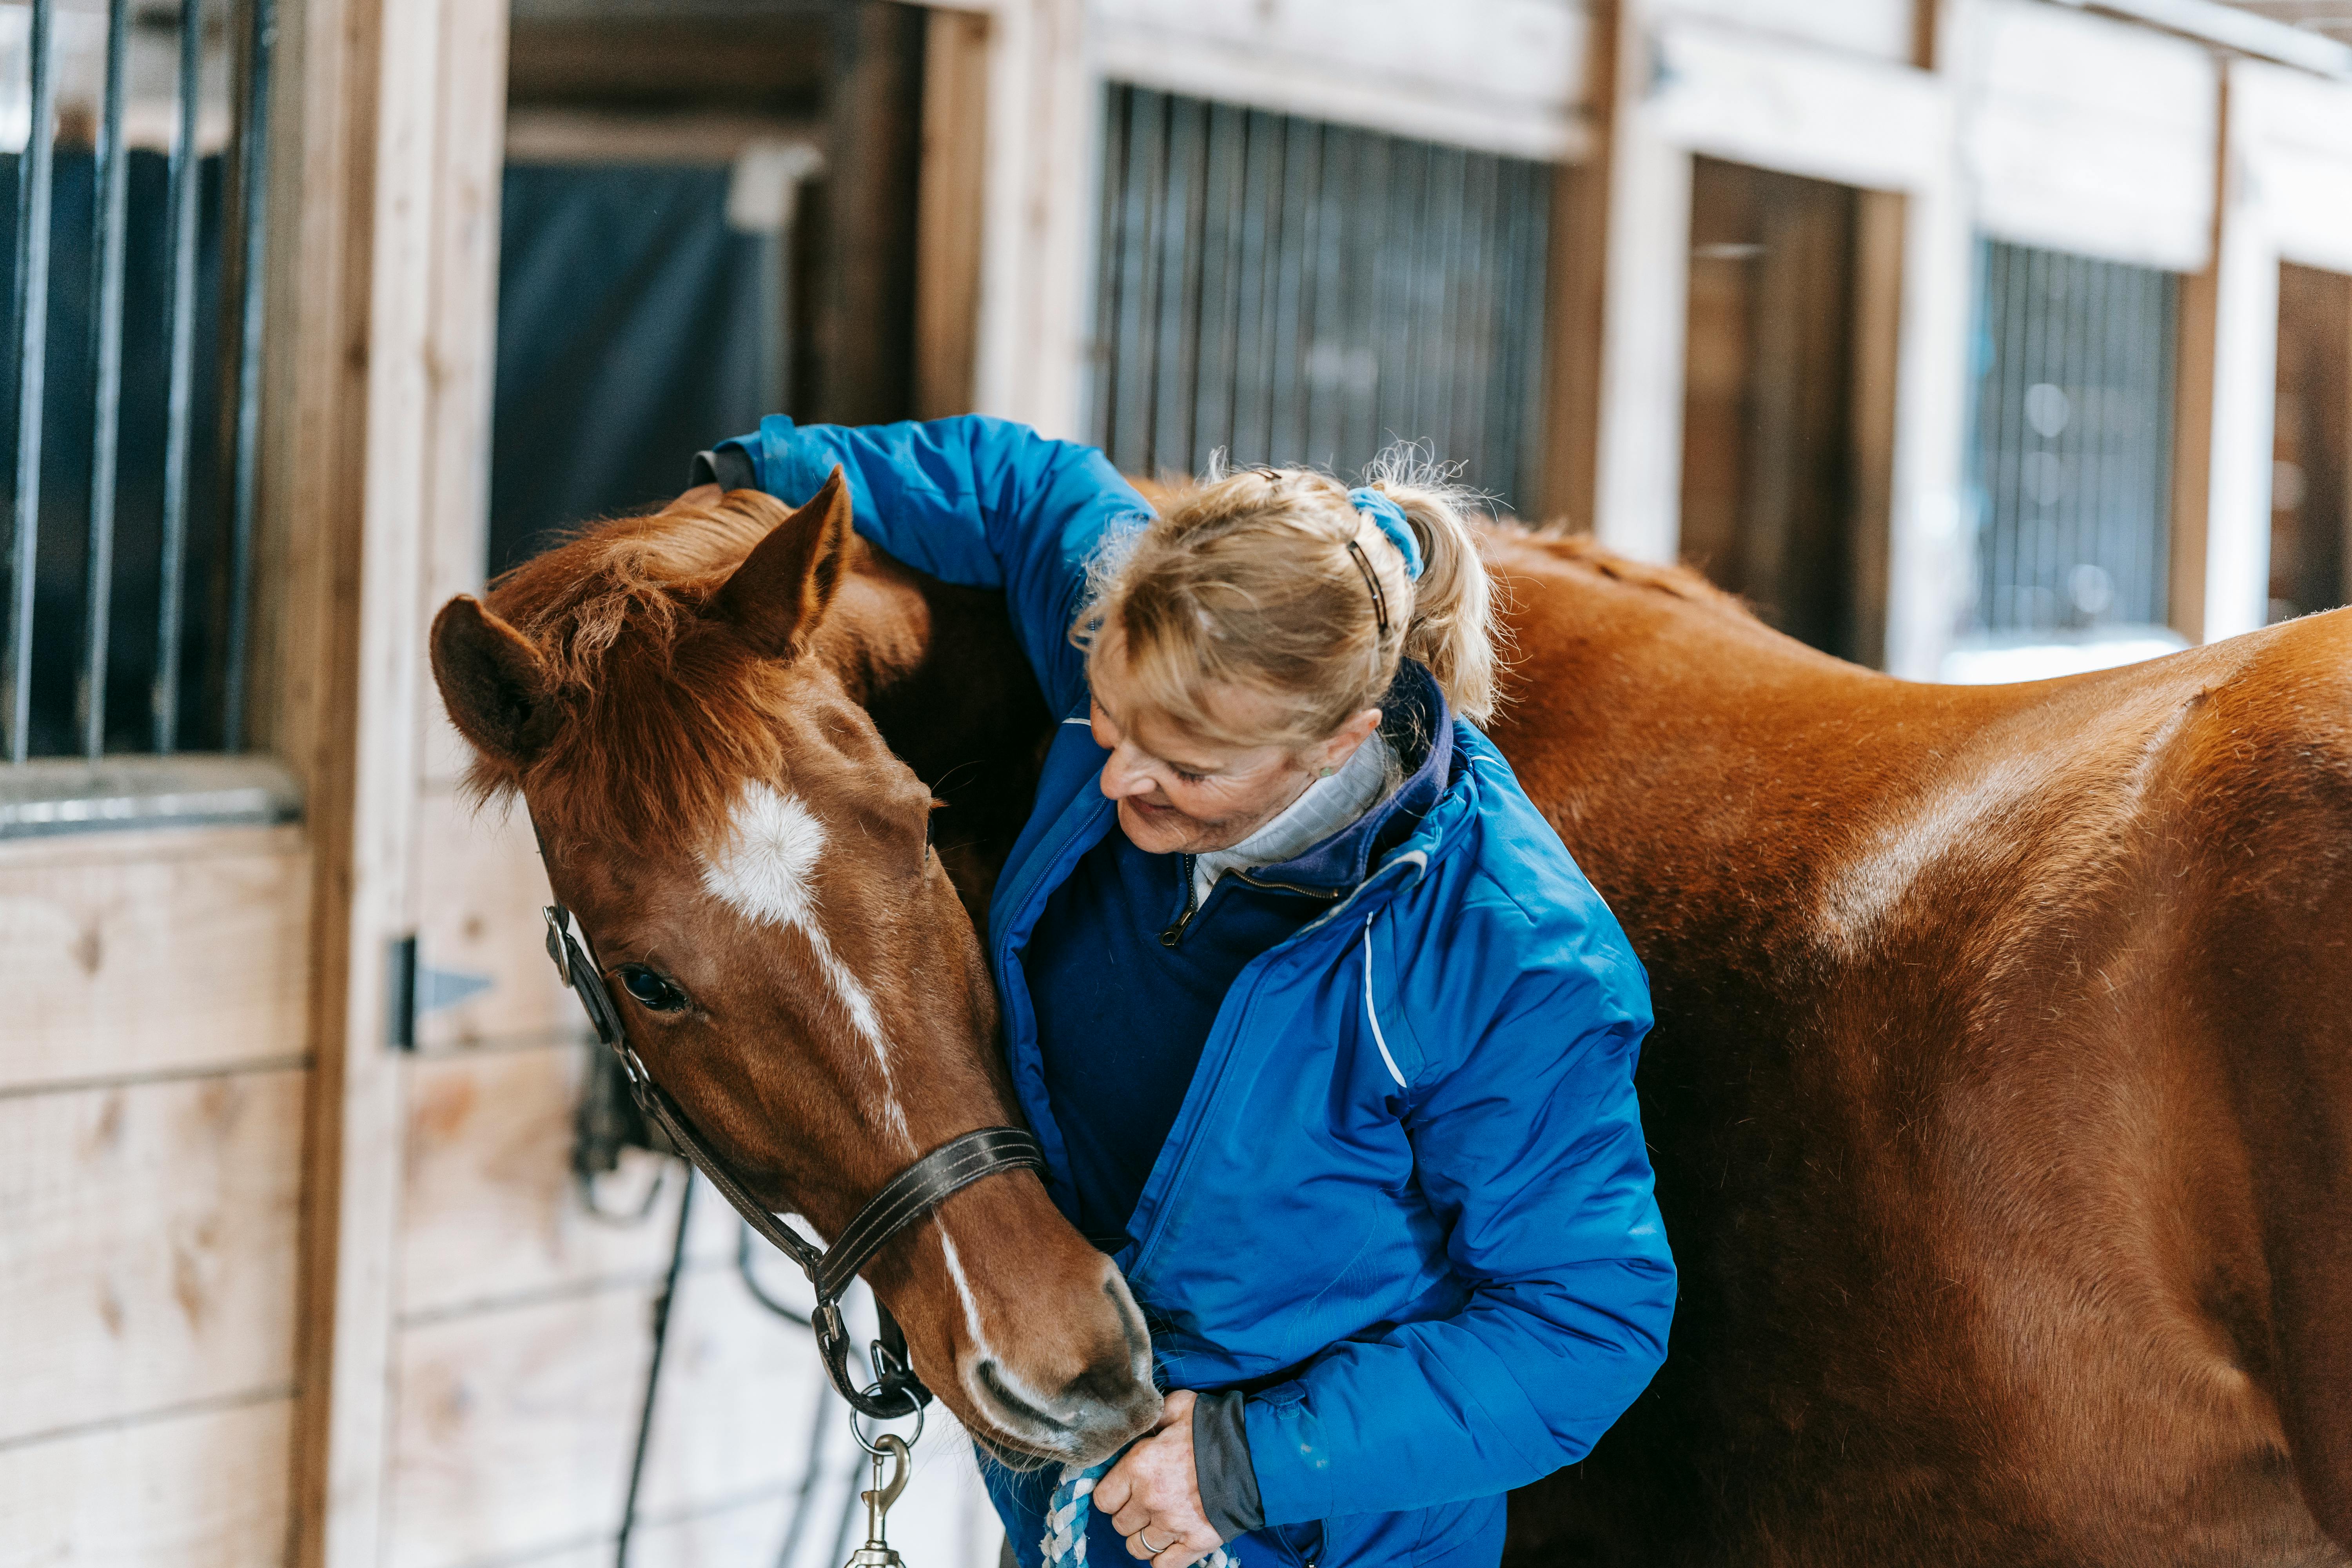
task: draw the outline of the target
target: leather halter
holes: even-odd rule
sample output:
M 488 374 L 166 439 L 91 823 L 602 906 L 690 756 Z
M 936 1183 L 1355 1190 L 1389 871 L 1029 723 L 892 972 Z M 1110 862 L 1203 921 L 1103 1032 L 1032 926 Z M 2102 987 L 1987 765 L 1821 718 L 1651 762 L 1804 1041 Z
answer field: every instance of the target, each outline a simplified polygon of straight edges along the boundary
M 1010 1127 L 983 1128 L 951 1140 L 901 1170 L 866 1202 L 829 1247 L 818 1246 L 794 1232 L 751 1195 L 723 1158 L 703 1139 L 674 1099 L 654 1080 L 626 1037 L 618 1010 L 570 911 L 560 903 L 545 907 L 547 950 L 565 984 L 578 996 L 599 1037 L 616 1053 L 639 1108 L 756 1232 L 793 1259 L 809 1279 L 817 1297 L 812 1321 L 824 1364 L 835 1387 L 856 1410 L 877 1420 L 913 1415 L 932 1398 L 908 1361 L 903 1336 L 885 1310 L 883 1337 L 872 1349 L 876 1384 L 857 1389 L 849 1370 L 850 1338 L 838 1301 L 861 1269 L 888 1240 L 922 1219 L 946 1197 L 988 1175 L 1021 1169 L 1045 1169 L 1043 1151 L 1030 1131 Z

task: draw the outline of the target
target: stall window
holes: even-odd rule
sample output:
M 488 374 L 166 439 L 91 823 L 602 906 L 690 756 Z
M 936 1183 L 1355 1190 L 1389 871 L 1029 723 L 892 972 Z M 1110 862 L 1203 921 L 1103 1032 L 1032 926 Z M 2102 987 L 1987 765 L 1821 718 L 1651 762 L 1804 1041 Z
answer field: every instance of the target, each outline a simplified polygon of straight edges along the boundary
M 1221 448 L 1236 463 L 1306 463 L 1349 476 L 1392 441 L 1414 441 L 1506 506 L 1530 490 L 1536 461 L 1551 166 L 1115 84 L 1107 102 L 1092 394 L 1095 438 L 1127 472 L 1197 474 Z
M 2161 626 L 2166 619 L 2177 279 L 2164 271 L 1990 240 L 1981 247 L 1973 453 L 1978 534 L 1974 623 L 1980 632 L 2084 636 L 2106 627 Z

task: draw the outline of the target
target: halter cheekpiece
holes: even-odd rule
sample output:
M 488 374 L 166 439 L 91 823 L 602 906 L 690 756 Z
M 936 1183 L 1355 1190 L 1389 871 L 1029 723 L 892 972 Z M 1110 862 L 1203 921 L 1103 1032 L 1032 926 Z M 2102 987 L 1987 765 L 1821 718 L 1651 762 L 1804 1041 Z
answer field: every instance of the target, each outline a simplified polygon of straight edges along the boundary
M 827 1247 L 801 1237 L 755 1198 L 729 1164 L 702 1137 L 676 1100 L 654 1080 L 626 1037 L 620 1014 L 571 911 L 560 903 L 544 908 L 547 950 L 564 983 L 578 997 L 599 1038 L 616 1054 L 635 1100 L 646 1115 L 759 1235 L 796 1262 L 816 1292 L 812 1321 L 828 1376 L 852 1408 L 877 1420 L 901 1417 L 919 1411 L 932 1396 L 910 1366 L 903 1335 L 886 1311 L 881 1314 L 884 1333 L 869 1352 L 876 1382 L 860 1389 L 850 1370 L 851 1341 L 839 1301 L 860 1270 L 886 1243 L 926 1216 L 946 1197 L 991 1174 L 1045 1167 L 1042 1149 L 1030 1131 L 1013 1127 L 985 1127 L 951 1140 L 899 1171 L 871 1197 Z

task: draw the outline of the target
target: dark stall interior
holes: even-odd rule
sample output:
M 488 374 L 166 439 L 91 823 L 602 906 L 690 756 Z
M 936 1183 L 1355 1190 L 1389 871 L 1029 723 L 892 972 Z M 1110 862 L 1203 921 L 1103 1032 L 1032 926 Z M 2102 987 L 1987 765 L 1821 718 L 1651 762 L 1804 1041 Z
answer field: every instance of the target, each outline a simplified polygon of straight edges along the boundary
M 1682 550 L 1685 557 L 1780 629 L 1840 657 L 1871 658 L 1857 613 L 1855 400 L 1858 193 L 1848 187 L 1700 157 L 1694 171 L 1682 496 Z
M 2352 602 L 2352 277 L 2287 263 L 2281 269 L 2271 557 L 2270 618 L 2274 622 Z
M 908 416 L 913 406 L 914 243 L 925 13 L 882 0 L 651 4 L 645 0 L 520 0 L 512 18 L 488 565 L 502 571 L 582 521 L 656 505 L 680 489 L 691 454 L 777 411 L 805 420 L 869 422 Z

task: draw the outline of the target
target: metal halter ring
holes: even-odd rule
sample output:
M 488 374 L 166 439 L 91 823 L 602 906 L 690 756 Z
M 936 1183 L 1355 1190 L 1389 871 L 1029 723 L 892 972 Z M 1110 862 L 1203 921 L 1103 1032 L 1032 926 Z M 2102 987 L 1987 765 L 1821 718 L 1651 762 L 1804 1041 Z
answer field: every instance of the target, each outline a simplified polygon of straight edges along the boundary
M 913 1410 L 914 1430 L 908 1436 L 899 1440 L 895 1434 L 882 1434 L 869 1441 L 860 1423 L 862 1412 L 854 1407 L 850 1410 L 849 1422 L 853 1435 L 861 1447 L 871 1457 L 879 1458 L 887 1451 L 886 1440 L 898 1440 L 909 1449 L 920 1439 L 924 1427 L 927 1405 L 918 1404 Z M 900 1416 L 887 1419 L 904 1419 Z

